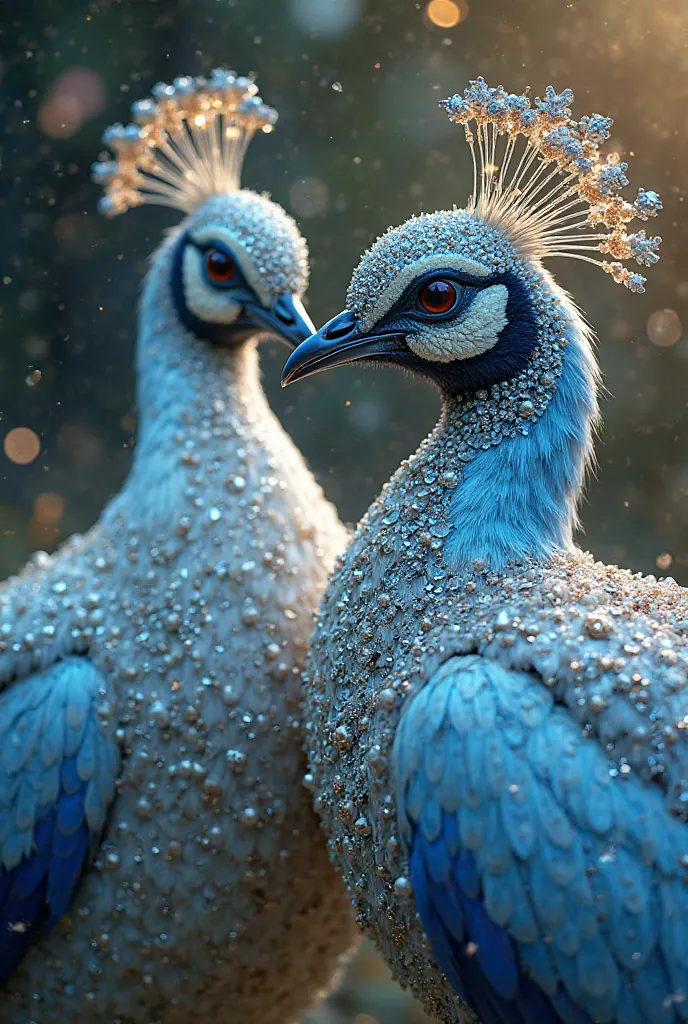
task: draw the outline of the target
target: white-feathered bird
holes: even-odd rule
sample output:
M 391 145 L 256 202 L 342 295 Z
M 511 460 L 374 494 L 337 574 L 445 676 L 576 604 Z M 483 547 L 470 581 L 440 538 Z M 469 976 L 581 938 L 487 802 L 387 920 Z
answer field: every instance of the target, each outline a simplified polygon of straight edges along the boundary
M 54 557 L 40 556 L 0 589 L 0 971 L 0 1020 L 14 1024 L 200 1022 L 290 1022 L 330 984 L 340 956 L 353 943 L 349 900 L 331 866 L 303 782 L 299 713 L 300 676 L 314 606 L 345 532 L 300 456 L 269 408 L 259 378 L 255 339 L 266 331 L 294 344 L 313 329 L 299 301 L 307 282 L 307 248 L 293 221 L 273 201 L 238 187 L 242 157 L 254 131 L 271 129 L 277 115 L 260 101 L 253 82 L 218 69 L 208 80 L 181 78 L 134 105 L 135 126 L 110 128 L 105 139 L 117 158 L 94 169 L 107 188 L 103 211 L 114 214 L 144 202 L 163 202 L 189 215 L 154 254 L 141 302 L 137 361 L 140 426 L 134 464 L 124 487 L 89 533 L 66 544 Z

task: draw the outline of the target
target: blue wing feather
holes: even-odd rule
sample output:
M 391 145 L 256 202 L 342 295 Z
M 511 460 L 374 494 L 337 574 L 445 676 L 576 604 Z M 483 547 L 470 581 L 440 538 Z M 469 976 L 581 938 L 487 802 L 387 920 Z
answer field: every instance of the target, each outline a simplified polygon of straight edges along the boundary
M 450 659 L 425 686 L 439 693 L 425 696 L 423 721 L 414 719 L 414 697 L 405 709 L 395 743 L 393 761 L 400 825 L 407 846 L 416 908 L 436 960 L 459 996 L 488 1024 L 641 1024 L 672 1024 L 688 1020 L 688 1002 L 684 1001 L 688 939 L 688 874 L 681 866 L 682 855 L 688 863 L 688 830 L 665 810 L 660 790 L 633 778 L 618 784 L 609 776 L 606 754 L 599 746 L 582 739 L 578 727 L 532 674 L 510 671 L 476 656 Z M 433 755 L 405 761 L 404 744 L 411 741 L 417 747 L 434 746 Z M 431 804 L 439 805 L 440 817 L 421 813 Z M 440 771 L 442 750 L 453 771 Z
M 56 855 L 51 858 L 48 874 L 48 885 L 46 897 L 50 912 L 50 920 L 51 924 L 58 920 L 70 907 L 75 890 L 86 862 L 91 838 L 87 827 L 83 825 L 79 830 L 77 843 L 71 848 L 69 855 L 65 856 Z
M 105 687 L 102 677 L 85 658 L 69 658 L 18 683 L 0 695 L 0 750 L 20 741 L 31 745 L 0 767 L 0 818 L 4 824 L 0 834 L 0 985 L 4 985 L 32 945 L 68 911 L 111 800 L 118 763 L 115 742 L 100 730 L 95 712 L 95 700 Z M 80 743 L 87 747 L 89 756 L 83 760 L 89 771 L 79 770 Z M 67 747 L 70 754 L 62 761 L 53 759 L 55 754 Z M 32 839 L 30 853 L 22 844 L 26 832 Z M 106 795 L 107 803 L 98 796 L 98 792 Z
M 69 757 L 63 763 L 61 769 L 61 784 L 63 792 L 68 795 L 75 794 L 81 787 L 82 781 L 79 777 L 77 769 L 77 757 Z
M 41 855 L 37 853 L 32 857 L 22 862 L 19 867 L 10 872 L 6 872 L 10 886 L 8 894 L 10 898 L 20 900 L 29 898 L 43 881 L 46 875 L 49 864 L 49 858 L 46 854 Z
M 36 828 L 33 854 L 11 870 L 0 869 L 0 985 L 6 982 L 32 943 L 54 925 L 69 908 L 86 861 L 90 840 L 89 830 L 83 821 L 83 810 L 86 788 L 83 783 L 78 793 L 67 796 L 62 793 L 57 806 Z M 68 834 L 60 831 L 60 814 L 63 803 L 68 803 L 69 811 L 65 819 L 72 825 L 75 798 L 79 799 L 81 824 Z
M 519 986 L 519 972 L 513 945 L 506 931 L 493 923 L 488 917 L 482 899 L 471 900 L 464 896 L 461 900 L 465 915 L 468 933 L 477 947 L 476 955 L 484 974 L 491 985 L 499 995 L 506 999 L 514 998 Z
M 82 783 L 76 792 L 60 794 L 57 805 L 57 832 L 67 837 L 76 833 L 84 822 L 84 803 L 86 786 Z
M 474 899 L 479 896 L 481 887 L 480 879 L 476 869 L 474 860 L 470 853 L 465 851 L 461 851 L 455 862 L 455 874 L 457 882 L 463 891 L 470 899 Z

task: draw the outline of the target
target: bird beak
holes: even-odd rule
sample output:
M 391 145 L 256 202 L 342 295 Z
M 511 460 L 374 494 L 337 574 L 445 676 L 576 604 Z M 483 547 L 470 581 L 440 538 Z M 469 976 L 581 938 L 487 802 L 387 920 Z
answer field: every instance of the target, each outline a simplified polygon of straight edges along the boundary
M 294 295 L 286 294 L 279 297 L 270 309 L 266 309 L 254 300 L 244 302 L 244 310 L 247 317 L 257 326 L 271 335 L 275 336 L 295 349 L 298 345 L 314 333 L 315 327 L 299 298 Z
M 283 369 L 281 381 L 283 387 L 303 378 L 332 367 L 365 360 L 390 361 L 402 351 L 404 336 L 397 331 L 370 333 L 362 333 L 359 322 L 351 311 L 344 311 L 332 319 L 319 331 L 303 342 L 289 357 Z

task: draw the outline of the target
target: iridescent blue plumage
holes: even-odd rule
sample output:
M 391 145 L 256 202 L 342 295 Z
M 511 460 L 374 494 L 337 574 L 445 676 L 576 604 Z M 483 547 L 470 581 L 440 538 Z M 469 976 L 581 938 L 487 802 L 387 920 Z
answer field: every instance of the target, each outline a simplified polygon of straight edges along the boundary
M 666 1000 L 666 992 L 685 993 L 688 980 L 685 951 L 688 946 L 688 838 L 685 826 L 666 811 L 660 792 L 646 789 L 634 778 L 615 784 L 603 751 L 594 743 L 581 744 L 579 732 L 533 674 L 509 670 L 480 656 L 450 659 L 408 705 L 396 736 L 394 751 L 397 798 L 409 851 L 412 886 L 419 914 L 434 953 L 455 990 L 475 1009 L 485 1024 L 592 1024 L 629 1024 L 636 1021 L 676 1022 L 688 1019 L 685 1000 Z M 464 753 L 464 776 L 442 777 L 434 767 L 439 762 L 454 765 L 458 753 Z
M 620 261 L 652 266 L 661 240 L 628 228 L 662 210 L 658 195 L 640 190 L 634 202 L 623 197 L 627 166 L 617 155 L 600 155 L 612 121 L 599 115 L 572 120 L 572 91 L 549 88 L 537 102 L 478 80 L 442 105 L 464 129 L 474 163 L 474 193 L 466 208 L 424 214 L 386 232 L 363 257 L 348 288 L 347 308 L 291 354 L 282 377 L 286 383 L 339 364 L 369 362 L 401 366 L 437 383 L 442 397 L 442 418 L 415 455 L 404 462 L 365 515 L 320 608 L 307 671 L 308 747 L 317 806 L 353 894 L 359 921 L 368 927 L 396 973 L 444 1024 L 465 1024 L 477 1014 L 485 1024 L 674 1024 L 688 1019 L 688 634 L 688 593 L 670 580 L 643 578 L 597 563 L 576 548 L 573 532 L 597 419 L 597 371 L 590 329 L 540 261 L 571 255 L 597 264 L 632 292 L 644 291 L 645 279 Z
M 5 984 L 28 951 L 70 908 L 92 844 L 100 834 L 114 790 L 119 755 L 113 738 L 100 730 L 97 719 L 95 699 L 105 693 L 104 680 L 86 658 L 70 657 L 45 670 L 33 673 L 0 695 L 0 904 L 0 984 Z
M 70 907 L 78 881 L 85 865 L 91 838 L 84 816 L 85 784 L 81 783 L 72 795 L 62 792 L 55 806 L 38 822 L 34 834 L 32 854 L 12 870 L 0 869 L 0 984 L 4 984 L 33 943 L 49 930 Z

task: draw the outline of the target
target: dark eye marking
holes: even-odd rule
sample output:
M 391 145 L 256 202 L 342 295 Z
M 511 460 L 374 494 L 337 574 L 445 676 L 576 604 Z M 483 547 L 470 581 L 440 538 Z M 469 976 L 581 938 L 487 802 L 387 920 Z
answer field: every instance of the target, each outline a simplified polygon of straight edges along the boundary
M 438 315 L 447 313 L 455 306 L 458 295 L 457 287 L 451 281 L 444 279 L 434 279 L 422 285 L 418 294 L 418 304 L 424 313 Z

